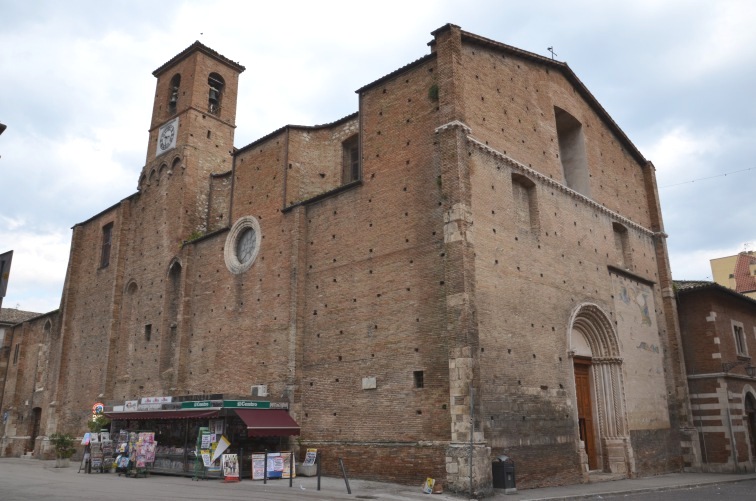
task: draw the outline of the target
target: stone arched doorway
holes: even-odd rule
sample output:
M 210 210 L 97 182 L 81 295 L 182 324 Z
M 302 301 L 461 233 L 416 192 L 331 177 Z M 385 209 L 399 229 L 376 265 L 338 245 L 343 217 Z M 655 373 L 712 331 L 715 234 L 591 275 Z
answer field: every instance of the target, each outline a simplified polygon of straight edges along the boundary
M 749 446 L 751 461 L 756 462 L 756 398 L 753 393 L 747 391 L 744 401 L 744 423 L 746 428 L 749 441 Z
M 577 431 L 585 470 L 595 470 L 632 475 L 635 469 L 627 422 L 623 385 L 622 362 L 617 335 L 607 314 L 598 305 L 586 303 L 581 305 L 574 310 L 569 323 L 569 353 L 573 361 L 575 384 L 575 401 L 577 412 Z

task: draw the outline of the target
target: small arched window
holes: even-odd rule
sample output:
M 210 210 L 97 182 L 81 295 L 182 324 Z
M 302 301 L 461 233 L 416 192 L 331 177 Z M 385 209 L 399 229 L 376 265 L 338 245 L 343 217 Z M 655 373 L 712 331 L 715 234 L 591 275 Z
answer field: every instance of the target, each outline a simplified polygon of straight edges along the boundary
M 160 166 L 157 173 L 157 183 L 159 184 L 161 178 L 167 169 L 167 165 L 164 163 L 160 165 Z
M 170 114 L 175 114 L 177 109 L 177 104 L 179 97 L 179 90 L 180 86 L 181 78 L 180 74 L 175 74 L 172 79 L 170 83 L 168 108 Z
M 218 115 L 220 112 L 223 92 L 225 84 L 224 80 L 218 73 L 210 73 L 208 80 L 209 89 L 208 98 L 208 112 Z

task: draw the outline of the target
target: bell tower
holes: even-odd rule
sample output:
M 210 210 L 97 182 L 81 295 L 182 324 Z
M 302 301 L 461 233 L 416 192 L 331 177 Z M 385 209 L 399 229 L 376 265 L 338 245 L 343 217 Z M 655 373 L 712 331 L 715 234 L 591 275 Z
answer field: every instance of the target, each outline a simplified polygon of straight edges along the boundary
M 196 231 L 204 231 L 209 175 L 226 172 L 231 169 L 239 74 L 245 70 L 244 66 L 232 61 L 197 41 L 153 72 L 157 79 L 145 166 L 140 176 L 138 187 L 143 196 L 158 192 L 164 193 L 166 217 L 174 220 L 175 238 L 184 238 Z M 173 188 L 164 187 L 168 180 Z M 160 191 L 154 188 L 160 184 Z

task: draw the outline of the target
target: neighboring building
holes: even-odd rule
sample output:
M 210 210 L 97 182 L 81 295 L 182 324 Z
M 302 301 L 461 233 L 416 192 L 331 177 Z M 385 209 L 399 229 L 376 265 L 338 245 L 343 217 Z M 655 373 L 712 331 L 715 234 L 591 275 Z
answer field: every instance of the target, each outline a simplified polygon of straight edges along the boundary
M 0 404 L 2 404 L 6 375 L 9 373 L 8 364 L 16 364 L 20 356 L 21 342 L 19 339 L 14 339 L 12 334 L 14 326 L 27 320 L 40 315 L 40 313 L 32 312 L 9 308 L 0 308 Z M 3 420 L 2 423 L 6 422 L 11 413 L 5 414 L 6 410 L 3 406 L 0 406 L 0 416 Z
M 736 291 L 752 298 L 756 299 L 756 253 L 753 251 L 745 251 L 736 255 L 720 258 L 710 260 L 711 269 L 714 281 L 718 284 Z
M 698 465 L 681 360 L 677 315 L 653 165 L 646 160 L 567 65 L 448 26 L 434 32 L 429 54 L 359 89 L 359 112 L 323 126 L 286 126 L 240 149 L 233 148 L 238 76 L 245 68 L 197 42 L 156 70 L 157 83 L 146 158 L 136 193 L 75 226 L 59 321 L 52 321 L 51 356 L 42 377 L 49 405 L 41 405 L 42 432 L 81 430 L 94 402 L 102 401 L 115 413 L 124 402 L 157 395 L 186 400 L 202 394 L 261 396 L 284 405 L 301 428 L 300 442 L 323 452 L 326 472 L 337 473 L 336 457 L 343 458 L 352 476 L 413 483 L 430 476 L 442 480 L 450 491 L 469 491 L 491 489 L 491 459 L 506 452 L 516 463 L 519 488 L 587 481 L 589 469 L 631 476 L 662 473 Z
M 675 281 L 681 330 L 694 424 L 699 436 L 702 465 L 706 471 L 752 471 L 756 462 L 756 369 L 751 360 L 756 351 L 756 301 L 713 282 L 687 281 Z

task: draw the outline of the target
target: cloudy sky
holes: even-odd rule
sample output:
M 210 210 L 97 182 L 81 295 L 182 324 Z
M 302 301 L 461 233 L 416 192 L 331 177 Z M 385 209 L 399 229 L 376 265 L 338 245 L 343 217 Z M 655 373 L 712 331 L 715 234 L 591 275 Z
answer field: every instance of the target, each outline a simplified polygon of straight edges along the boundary
M 2 306 L 42 312 L 58 308 L 69 254 L 71 227 L 134 192 L 140 168 L 144 165 L 155 80 L 151 72 L 197 39 L 247 68 L 240 81 L 235 145 L 241 147 L 287 123 L 309 125 L 331 122 L 357 110 L 356 89 L 428 53 L 429 32 L 451 21 L 470 32 L 547 56 L 552 45 L 558 60 L 567 62 L 646 157 L 655 163 L 674 278 L 679 279 L 709 279 L 709 259 L 738 253 L 748 244 L 756 251 L 756 2 L 732 0 L 703 1 L 509 0 L 339 2 L 282 0 L 278 2 L 172 1 L 0 0 L 0 122 L 9 126 L 0 139 L 0 252 L 15 250 L 8 292 Z

